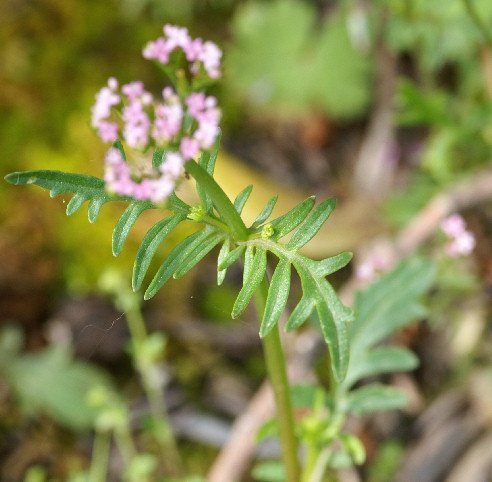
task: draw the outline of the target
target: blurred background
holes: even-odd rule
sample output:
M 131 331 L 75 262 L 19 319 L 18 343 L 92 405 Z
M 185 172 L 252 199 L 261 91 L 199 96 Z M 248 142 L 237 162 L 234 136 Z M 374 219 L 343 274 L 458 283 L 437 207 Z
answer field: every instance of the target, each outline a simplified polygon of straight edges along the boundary
M 142 79 L 150 92 L 158 93 L 167 82 L 162 73 L 140 55 L 145 43 L 160 36 L 165 22 L 187 26 L 192 36 L 213 40 L 224 50 L 224 79 L 213 91 L 223 109 L 223 142 L 217 165 L 217 178 L 232 198 L 250 183 L 255 185 L 243 215 L 252 221 L 271 196 L 279 193 L 278 216 L 312 193 L 320 200 L 334 195 L 338 200 L 337 212 L 304 251 L 317 260 L 348 249 L 355 252 L 354 262 L 331 279 L 336 288 L 366 285 L 403 256 L 418 252 L 439 268 L 436 283 L 424 300 L 429 316 L 397 335 L 398 342 L 416 351 L 422 364 L 415 372 L 391 380 L 409 393 L 411 403 L 405 411 L 366 418 L 356 428 L 366 447 L 369 461 L 351 475 L 365 481 L 492 481 L 492 356 L 491 307 L 492 285 L 492 3 L 487 0 L 338 0 L 233 1 L 229 0 L 4 0 L 0 5 L 0 136 L 2 176 L 16 170 L 53 169 L 102 177 L 104 147 L 88 125 L 95 94 L 113 75 L 122 83 Z M 111 233 L 124 205 L 105 205 L 96 223 L 89 225 L 84 207 L 71 217 L 64 215 L 68 197 L 51 198 L 38 187 L 16 187 L 3 183 L 0 189 L 0 477 L 1 481 L 73 480 L 90 465 L 94 414 L 80 405 L 90 387 L 104 378 L 128 403 L 131 420 L 146 408 L 128 348 L 125 300 L 132 299 L 130 273 L 141 238 L 160 217 L 145 211 L 131 232 L 122 255 L 112 257 Z M 235 417 L 243 412 L 265 376 L 254 312 L 233 323 L 229 315 L 240 281 L 241 271 L 231 269 L 222 288 L 215 287 L 216 267 L 213 255 L 181 280 L 173 280 L 152 300 L 138 307 L 150 332 L 165 332 L 167 342 L 159 372 L 188 473 L 206 475 Z M 460 212 L 475 242 L 471 249 L 452 254 L 441 221 L 455 212 Z M 153 263 L 156 270 L 176 240 L 184 237 L 186 225 L 163 244 Z M 188 429 L 181 422 L 184 414 L 204 431 Z M 120 481 L 117 461 L 109 476 Z

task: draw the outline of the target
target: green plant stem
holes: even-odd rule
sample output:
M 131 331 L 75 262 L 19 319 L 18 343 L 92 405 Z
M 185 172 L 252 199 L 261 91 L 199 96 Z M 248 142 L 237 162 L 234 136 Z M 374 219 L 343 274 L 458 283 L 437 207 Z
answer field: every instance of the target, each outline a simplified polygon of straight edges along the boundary
M 144 320 L 138 305 L 134 303 L 129 303 L 125 312 L 131 336 L 134 349 L 135 363 L 136 368 L 141 378 L 144 390 L 149 401 L 152 417 L 157 425 L 163 430 L 163 462 L 167 472 L 172 475 L 182 475 L 183 471 L 182 464 L 176 441 L 173 434 L 167 414 L 167 408 L 163 391 L 158 383 L 154 364 L 146 360 L 138 360 L 138 345 L 142 346 L 148 338 Z
M 193 160 L 189 160 L 185 165 L 186 170 L 197 182 L 200 186 L 210 197 L 224 221 L 229 226 L 232 236 L 235 241 L 247 241 L 249 232 L 241 218 L 234 207 L 232 203 L 225 193 L 209 173 Z
M 272 330 L 262 339 L 267 370 L 274 394 L 280 437 L 282 445 L 282 453 L 287 482 L 298 482 L 300 479 L 300 466 L 298 456 L 298 446 L 294 428 L 294 419 L 289 385 L 287 376 L 285 360 L 279 333 L 278 324 L 276 324 Z M 268 292 L 268 282 L 265 276 L 255 295 L 255 303 L 259 319 L 261 319 L 264 311 Z
M 105 482 L 107 477 L 107 472 L 111 442 L 111 434 L 107 432 L 96 431 L 93 446 L 91 464 L 89 474 L 89 482 Z
M 284 354 L 277 324 L 263 339 L 263 344 L 266 364 L 269 377 L 273 388 L 277 412 L 283 457 L 286 473 L 286 481 L 291 482 L 299 482 L 300 470 L 298 455 L 298 448 L 294 430 L 294 420 Z M 234 241 L 246 241 L 249 236 L 249 232 L 231 201 L 209 173 L 194 161 L 189 161 L 184 165 L 187 172 L 194 177 L 199 185 L 210 197 L 220 215 L 229 228 Z M 268 281 L 265 277 L 255 294 L 256 307 L 259 319 L 262 319 L 268 293 Z
M 482 35 L 484 40 L 487 44 L 492 46 L 492 35 L 484 21 L 482 20 L 473 3 L 472 0 L 462 0 L 465 8 L 469 16 L 474 23 L 480 31 Z

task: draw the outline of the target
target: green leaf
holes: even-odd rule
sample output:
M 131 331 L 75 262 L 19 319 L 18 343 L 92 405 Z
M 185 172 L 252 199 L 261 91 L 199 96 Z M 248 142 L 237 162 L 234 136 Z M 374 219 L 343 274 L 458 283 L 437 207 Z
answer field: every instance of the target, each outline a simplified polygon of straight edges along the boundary
M 254 479 L 259 482 L 283 482 L 286 480 L 286 476 L 285 469 L 282 463 L 278 461 L 270 461 L 268 462 L 262 462 L 255 465 L 252 471 L 252 475 Z
M 246 249 L 247 248 L 243 245 L 237 247 L 226 255 L 225 257 L 218 265 L 219 270 L 224 270 L 228 268 L 230 266 L 238 259 L 242 256 L 242 255 Z
M 194 233 L 186 238 L 174 248 L 160 268 L 150 284 L 144 295 L 144 299 L 147 300 L 153 297 L 157 292 L 171 277 L 180 266 L 187 258 L 210 234 L 212 230 L 205 228 L 195 233 Z
M 230 252 L 230 241 L 228 237 L 224 242 L 219 252 L 217 266 L 218 264 L 217 275 L 217 283 L 219 287 L 222 284 L 226 276 L 227 268 L 220 269 L 221 264 L 225 261 Z
M 382 276 L 378 281 L 356 296 L 355 307 L 359 313 L 358 319 L 351 327 L 351 341 L 354 351 L 359 351 L 382 340 L 398 329 L 412 321 L 420 319 L 425 316 L 426 310 L 417 302 L 418 298 L 428 291 L 436 275 L 436 268 L 429 260 L 422 258 L 412 258 L 403 262 L 393 271 Z
M 350 252 L 343 252 L 335 256 L 324 259 L 316 263 L 316 269 L 320 277 L 325 277 L 339 270 L 347 265 L 351 260 L 354 254 Z
M 357 365 L 350 369 L 348 374 L 344 382 L 345 387 L 349 387 L 358 381 L 366 377 L 379 375 L 386 373 L 394 373 L 408 371 L 415 369 L 418 365 L 418 360 L 417 356 L 407 349 L 402 347 L 388 346 L 382 346 L 366 351 L 358 360 Z
M 22 355 L 11 360 L 8 365 L 1 366 L 10 387 L 21 400 L 21 406 L 29 413 L 42 413 L 48 415 L 61 424 L 74 430 L 85 430 L 93 428 L 98 413 L 96 409 L 91 408 L 86 401 L 88 392 L 99 386 L 111 387 L 110 379 L 100 370 L 86 362 L 76 360 L 68 350 L 61 345 L 53 345 L 38 352 Z
M 179 279 L 197 264 L 223 239 L 224 235 L 217 233 L 205 240 L 194 249 L 186 258 L 173 275 L 174 279 Z
M 302 247 L 314 237 L 336 206 L 336 198 L 331 198 L 318 205 L 314 210 L 305 220 L 296 232 L 295 232 L 287 246 L 289 249 L 297 249 Z
M 125 242 L 131 229 L 140 215 L 144 210 L 154 208 L 153 204 L 149 202 L 135 201 L 128 206 L 118 221 L 114 229 L 112 237 L 112 248 L 114 256 L 118 256 L 122 250 Z
M 252 191 L 253 186 L 249 185 L 239 193 L 234 202 L 234 206 L 236 210 L 239 214 L 241 214 L 245 204 L 249 198 L 250 195 Z
M 272 212 L 278 199 L 278 195 L 274 195 L 268 202 L 263 209 L 254 222 L 251 226 L 251 230 L 259 226 L 265 221 L 268 219 Z
M 231 315 L 234 319 L 241 315 L 246 308 L 254 293 L 260 284 L 265 274 L 267 262 L 266 249 L 262 247 L 258 246 L 255 252 L 249 268 L 247 272 L 247 276 L 235 302 L 233 308 Z M 246 258 L 248 254 L 248 249 L 246 252 Z M 245 263 L 245 273 L 246 271 L 246 261 Z
M 85 201 L 90 201 L 88 214 L 91 224 L 96 220 L 101 208 L 105 203 L 116 200 L 133 200 L 129 197 L 111 196 L 106 193 L 104 181 L 96 177 L 49 170 L 36 170 L 34 171 L 16 172 L 9 174 L 5 177 L 6 181 L 15 185 L 34 184 L 46 189 L 50 191 L 50 196 L 55 197 L 64 193 L 73 193 L 75 195 L 67 206 L 67 215 L 70 215 L 77 211 Z
M 244 260 L 243 275 L 243 286 L 247 281 L 250 275 L 252 264 L 253 266 L 254 254 L 254 246 L 252 245 L 248 245 L 246 249 Z
M 345 403 L 345 407 L 346 411 L 360 416 L 369 413 L 373 412 L 400 409 L 406 406 L 408 402 L 408 397 L 399 390 L 390 386 L 379 384 L 370 384 L 352 391 L 347 396 Z
M 156 148 L 153 154 L 152 161 L 152 165 L 154 169 L 158 169 L 162 163 L 164 163 L 166 159 L 168 151 L 160 148 Z
M 271 222 L 275 230 L 272 240 L 278 240 L 296 228 L 301 223 L 302 223 L 314 205 L 315 201 L 315 197 L 311 196 L 299 204 L 290 211 L 284 215 L 271 221 Z
M 163 241 L 176 226 L 182 221 L 187 218 L 185 214 L 174 214 L 155 224 L 146 234 L 142 241 L 136 256 L 134 264 L 132 282 L 133 290 L 136 291 L 140 288 L 152 259 L 157 249 Z
M 210 150 L 203 151 L 197 163 L 208 172 L 212 177 L 213 175 L 216 161 L 220 145 L 221 134 L 219 134 L 214 144 Z M 201 187 L 197 182 L 197 191 L 203 206 L 204 206 L 206 210 L 210 215 L 213 211 L 213 205 L 212 201 L 209 196 Z
M 261 338 L 265 337 L 276 324 L 278 321 L 286 305 L 290 289 L 291 273 L 291 262 L 286 258 L 281 258 L 276 268 L 271 280 L 260 329 L 260 336 Z
M 307 296 L 303 296 L 300 301 L 290 315 L 285 327 L 287 331 L 292 331 L 302 325 L 309 317 L 313 311 L 315 306 L 315 300 Z

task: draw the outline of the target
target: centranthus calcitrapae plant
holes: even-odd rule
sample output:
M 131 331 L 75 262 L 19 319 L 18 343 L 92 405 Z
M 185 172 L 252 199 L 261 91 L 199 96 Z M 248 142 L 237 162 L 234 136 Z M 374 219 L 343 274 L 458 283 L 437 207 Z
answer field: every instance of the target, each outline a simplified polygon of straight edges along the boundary
M 232 309 L 232 318 L 239 318 L 254 297 L 260 325 L 259 332 L 264 348 L 265 362 L 274 392 L 277 411 L 276 431 L 282 444 L 282 479 L 290 482 L 321 480 L 327 469 L 338 466 L 337 452 L 351 457 L 351 463 L 364 461 L 363 447 L 355 437 L 342 432 L 346 413 L 352 411 L 362 413 L 372 399 L 377 409 L 395 408 L 403 403 L 401 398 L 378 386 L 351 398 L 349 388 L 365 374 L 373 375 L 390 371 L 392 362 L 400 371 L 415 367 L 415 359 L 402 349 L 379 349 L 376 362 L 368 348 L 412 318 L 402 316 L 374 334 L 372 319 L 354 325 L 354 310 L 343 305 L 326 277 L 346 265 L 353 256 L 348 251 L 316 262 L 299 253 L 300 249 L 314 237 L 335 207 L 335 199 L 328 199 L 316 205 L 315 197 L 309 197 L 282 216 L 269 220 L 278 196 L 272 197 L 251 225 L 247 226 L 240 215 L 252 191 L 249 185 L 232 202 L 214 178 L 214 167 L 220 143 L 220 111 L 216 98 L 205 93 L 206 88 L 220 77 L 221 51 L 214 43 L 191 38 L 186 28 L 165 25 L 164 36 L 148 44 L 143 51 L 144 57 L 152 61 L 165 72 L 172 85 L 165 86 L 158 97 L 145 90 L 143 83 L 136 81 L 120 85 L 114 77 L 97 94 L 91 113 L 91 124 L 103 142 L 108 144 L 104 167 L 104 179 L 84 175 L 46 170 L 11 173 L 6 178 L 11 184 L 35 184 L 49 190 L 52 197 L 65 193 L 74 194 L 67 206 L 67 215 L 74 214 L 87 200 L 89 222 L 94 222 L 104 204 L 113 201 L 125 201 L 130 203 L 117 222 L 112 235 L 113 255 L 119 255 L 132 227 L 143 211 L 150 209 L 161 210 L 163 218 L 152 227 L 143 238 L 134 263 L 132 284 L 135 292 L 141 289 L 154 255 L 165 238 L 182 222 L 196 223 L 200 228 L 175 246 L 145 289 L 144 299 L 152 298 L 171 277 L 181 278 L 218 245 L 217 283 L 222 284 L 229 266 L 242 259 L 243 283 Z M 296 271 L 301 282 L 302 294 L 286 322 L 287 331 L 298 329 L 309 317 L 317 321 L 329 350 L 331 381 L 329 392 L 304 390 L 312 409 L 307 419 L 295 422 L 278 323 L 289 298 L 292 268 Z M 192 207 L 177 196 L 176 187 L 183 182 L 189 182 L 190 176 L 196 183 L 200 203 Z M 352 338 L 363 347 L 349 364 L 349 343 Z M 267 277 L 267 259 L 269 252 L 277 262 L 271 278 Z M 373 332 L 363 343 L 355 335 L 359 326 Z M 384 287 L 399 277 L 411 276 L 403 268 Z M 399 308 L 392 305 L 384 312 L 388 316 Z M 293 233 L 288 242 L 281 242 L 288 233 Z M 412 264 L 410 274 L 420 275 Z

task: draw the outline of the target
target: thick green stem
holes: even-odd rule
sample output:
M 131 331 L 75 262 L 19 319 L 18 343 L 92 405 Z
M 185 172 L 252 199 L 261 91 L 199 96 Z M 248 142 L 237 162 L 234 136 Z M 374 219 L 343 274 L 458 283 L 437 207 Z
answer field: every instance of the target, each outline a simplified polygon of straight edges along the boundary
M 298 482 L 300 479 L 300 468 L 298 456 L 298 446 L 294 428 L 294 419 L 290 394 L 290 388 L 287 377 L 285 359 L 279 333 L 278 325 L 275 325 L 273 329 L 262 339 L 267 370 L 274 394 L 282 449 L 283 460 L 286 472 L 286 480 L 289 482 Z M 265 307 L 268 290 L 268 282 L 265 277 L 263 281 L 255 294 L 255 303 L 259 319 L 262 318 Z
M 193 176 L 202 189 L 208 194 L 225 223 L 229 226 L 232 235 L 235 241 L 245 241 L 248 237 L 248 230 L 230 200 L 222 189 L 208 172 L 194 161 L 190 160 L 185 165 L 186 171 Z

